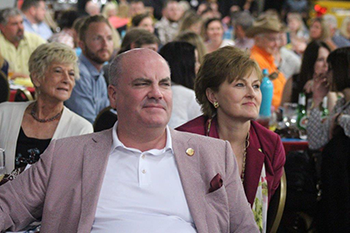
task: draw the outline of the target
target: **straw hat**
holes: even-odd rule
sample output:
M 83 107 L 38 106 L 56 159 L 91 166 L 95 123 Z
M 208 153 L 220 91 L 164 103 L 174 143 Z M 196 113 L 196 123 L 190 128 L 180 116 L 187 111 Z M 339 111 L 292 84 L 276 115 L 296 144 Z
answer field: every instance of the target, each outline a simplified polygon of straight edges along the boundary
M 279 19 L 275 16 L 269 15 L 264 15 L 260 17 L 255 21 L 254 21 L 252 26 L 251 27 L 247 29 L 246 34 L 247 37 L 253 37 L 258 34 L 262 33 L 271 32 L 279 32 L 283 31 L 284 28 L 282 24 Z

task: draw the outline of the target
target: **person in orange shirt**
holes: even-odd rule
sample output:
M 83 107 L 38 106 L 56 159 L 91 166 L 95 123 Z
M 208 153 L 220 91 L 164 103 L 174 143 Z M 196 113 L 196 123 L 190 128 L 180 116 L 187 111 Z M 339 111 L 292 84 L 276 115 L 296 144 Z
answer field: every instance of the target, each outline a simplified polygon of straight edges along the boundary
M 270 79 L 272 80 L 274 87 L 273 97 L 272 101 L 272 105 L 277 109 L 280 105 L 284 86 L 286 82 L 286 79 L 283 73 L 279 71 L 275 63 L 275 59 L 273 55 L 279 48 L 280 38 L 280 33 L 283 27 L 281 23 L 277 17 L 269 15 L 263 15 L 256 20 L 253 24 L 253 26 L 248 29 L 246 33 L 247 36 L 254 38 L 255 43 L 251 50 L 251 58 L 255 60 L 259 65 L 261 69 L 268 69 Z

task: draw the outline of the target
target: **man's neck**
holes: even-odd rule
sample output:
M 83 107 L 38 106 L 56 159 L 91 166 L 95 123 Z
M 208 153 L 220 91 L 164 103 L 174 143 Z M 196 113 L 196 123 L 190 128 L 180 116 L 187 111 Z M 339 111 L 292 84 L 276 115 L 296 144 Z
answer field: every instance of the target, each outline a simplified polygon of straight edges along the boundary
M 145 151 L 153 149 L 160 149 L 164 148 L 166 144 L 167 138 L 166 128 L 165 127 L 161 128 L 149 128 L 141 130 L 136 130 L 138 131 L 128 129 L 128 127 L 125 127 L 125 124 L 118 124 L 117 130 L 117 134 L 120 141 L 127 147 L 138 149 L 141 151 Z
M 20 41 L 14 40 L 16 41 L 12 41 L 8 40 L 8 38 L 3 34 L 2 34 L 6 40 L 14 45 L 16 49 L 18 48 Z
M 103 66 L 103 64 L 96 63 L 96 62 L 90 59 L 87 55 L 83 53 L 86 58 L 86 60 L 87 58 L 89 62 L 100 72 Z
M 35 18 L 28 14 L 25 14 L 25 18 L 32 24 L 36 24 L 39 23 L 35 21 L 37 20 L 33 19 Z

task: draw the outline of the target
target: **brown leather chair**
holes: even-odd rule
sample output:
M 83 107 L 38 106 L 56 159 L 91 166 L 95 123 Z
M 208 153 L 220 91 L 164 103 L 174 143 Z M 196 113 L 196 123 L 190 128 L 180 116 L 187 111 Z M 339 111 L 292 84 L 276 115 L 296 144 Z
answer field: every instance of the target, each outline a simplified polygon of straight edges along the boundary
M 3 102 L 7 101 L 9 100 L 10 90 L 9 83 L 5 74 L 1 71 L 0 72 L 0 103 Z
M 267 216 L 267 233 L 276 233 L 278 229 L 284 210 L 286 200 L 287 188 L 287 183 L 285 171 L 283 169 L 283 172 L 280 183 L 279 187 L 274 194 L 271 199 L 269 204 Z
M 113 108 L 109 106 L 110 107 L 107 107 L 102 110 L 101 111 L 96 118 L 93 125 L 94 129 L 94 132 L 98 132 L 107 129 L 112 128 L 115 123 L 117 120 L 117 114 L 115 110 Z

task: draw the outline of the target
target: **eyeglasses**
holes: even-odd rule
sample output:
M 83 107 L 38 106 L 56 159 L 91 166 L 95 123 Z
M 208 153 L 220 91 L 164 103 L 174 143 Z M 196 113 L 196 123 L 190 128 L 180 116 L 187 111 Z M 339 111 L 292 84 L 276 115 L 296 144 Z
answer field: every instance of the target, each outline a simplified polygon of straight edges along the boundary
M 272 80 L 276 79 L 279 75 L 280 71 L 278 70 L 276 70 L 276 71 L 269 74 L 268 76 L 270 80 Z

